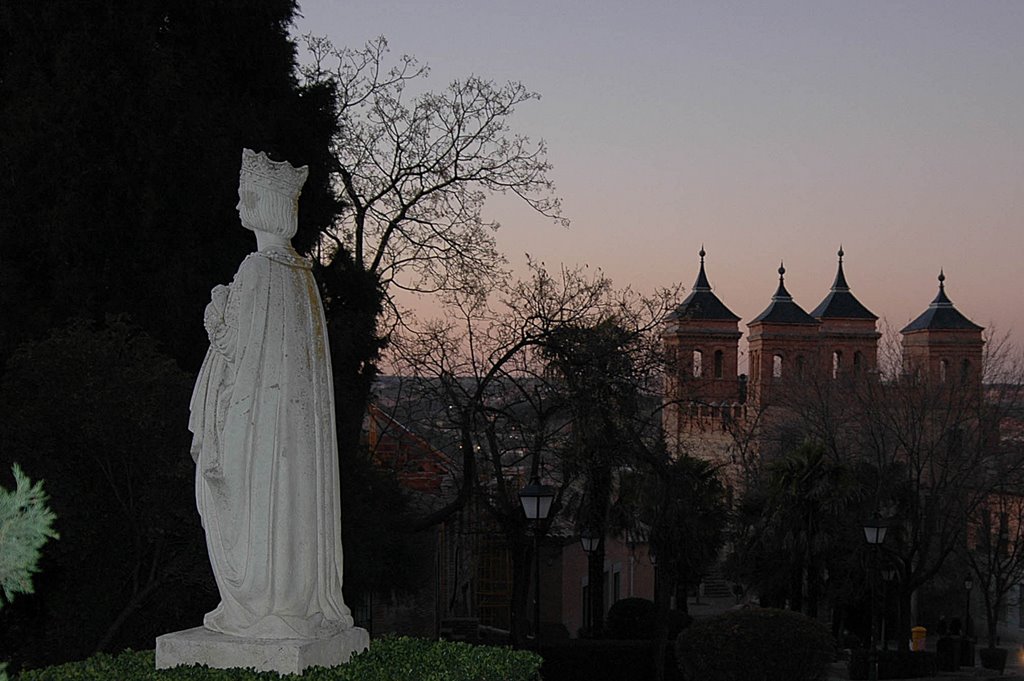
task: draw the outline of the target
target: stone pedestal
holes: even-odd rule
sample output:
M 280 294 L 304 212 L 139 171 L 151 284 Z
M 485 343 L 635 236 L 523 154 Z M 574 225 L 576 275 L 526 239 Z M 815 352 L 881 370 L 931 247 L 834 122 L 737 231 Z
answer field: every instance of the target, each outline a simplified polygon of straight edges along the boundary
M 297 674 L 312 666 L 332 667 L 347 662 L 352 655 L 368 648 L 369 638 L 367 631 L 361 628 L 350 628 L 328 639 L 248 639 L 221 634 L 201 627 L 161 635 L 156 641 L 156 667 L 160 669 L 184 665 L 206 665 L 213 668 L 251 668 L 257 671 L 272 671 L 282 674 Z

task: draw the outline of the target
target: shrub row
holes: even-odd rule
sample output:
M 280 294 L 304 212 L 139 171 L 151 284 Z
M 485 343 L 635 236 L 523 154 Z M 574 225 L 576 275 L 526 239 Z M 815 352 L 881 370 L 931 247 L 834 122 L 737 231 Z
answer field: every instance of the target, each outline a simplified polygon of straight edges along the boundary
M 621 681 L 626 678 L 632 681 L 646 681 L 654 678 L 655 642 L 647 640 L 573 639 L 569 640 L 544 642 L 540 651 L 543 661 L 541 676 L 546 681 Z M 665 652 L 665 681 L 681 681 L 681 677 L 672 647 L 667 645 Z
M 739 679 L 759 679 L 765 681 L 816 681 L 824 679 L 831 663 L 835 658 L 835 647 L 831 634 L 825 626 L 801 614 L 784 610 L 752 608 L 732 612 L 697 622 L 680 634 L 676 642 L 677 657 L 685 678 L 706 681 L 735 681 Z
M 225 670 L 202 667 L 182 667 L 156 671 L 153 651 L 127 651 L 115 656 L 100 654 L 83 661 L 23 672 L 16 681 L 208 681 L 276 681 L 280 679 L 301 679 L 305 681 L 534 681 L 539 678 L 540 657 L 531 652 L 453 642 L 434 641 L 401 637 L 374 640 L 369 650 L 354 656 L 348 664 L 331 668 L 311 668 L 300 676 L 237 669 Z
M 656 636 L 657 609 L 653 601 L 642 598 L 632 597 L 616 601 L 609 609 L 605 631 L 605 636 L 610 639 L 629 640 L 653 640 Z M 693 619 L 688 613 L 678 610 L 671 610 L 667 613 L 668 639 L 673 641 L 680 632 L 692 623 Z

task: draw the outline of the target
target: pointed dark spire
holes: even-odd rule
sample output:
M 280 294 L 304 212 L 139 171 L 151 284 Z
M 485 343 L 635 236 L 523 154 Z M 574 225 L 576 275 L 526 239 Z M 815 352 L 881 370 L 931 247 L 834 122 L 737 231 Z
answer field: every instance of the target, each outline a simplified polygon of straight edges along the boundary
M 780 262 L 778 270 L 779 278 L 779 286 L 772 298 L 769 306 L 758 316 L 751 320 L 750 324 L 761 323 L 796 324 L 817 325 L 818 321 L 808 315 L 799 305 L 794 302 L 792 297 L 785 287 L 784 280 L 785 271 L 784 263 Z
M 825 298 L 810 314 L 817 319 L 832 318 L 864 320 L 877 320 L 877 316 L 872 313 L 850 292 L 850 288 L 846 280 L 843 266 L 844 250 L 841 244 L 838 251 L 838 264 L 836 276 L 829 292 Z
M 706 254 L 703 243 L 699 252 L 700 260 L 700 267 L 698 276 L 692 290 L 695 291 L 710 291 L 711 288 L 705 272 L 704 258 Z
M 938 278 L 939 284 L 939 291 L 929 307 L 946 307 L 950 308 L 954 306 L 944 291 L 944 284 L 945 278 L 944 271 L 941 267 Z
M 832 291 L 848 291 L 849 287 L 845 278 L 843 267 L 843 260 L 844 252 L 841 244 L 838 253 L 838 267 L 836 276 L 833 284 L 831 288 Z
M 779 285 L 777 290 L 772 299 L 774 301 L 779 301 L 792 300 L 792 297 L 786 289 L 784 283 L 784 276 L 786 271 L 783 262 L 780 261 L 780 266 L 778 270 L 779 278 Z
M 695 283 L 690 293 L 668 318 L 670 320 L 683 320 L 692 321 L 701 320 L 738 322 L 740 318 L 725 306 L 712 291 L 706 274 L 704 260 L 706 254 L 703 243 L 699 252 L 700 260 L 700 269 Z
M 983 328 L 973 323 L 957 310 L 946 294 L 944 288 L 945 275 L 941 268 L 938 278 L 939 288 L 937 295 L 926 310 L 913 321 L 901 330 L 901 333 L 926 330 L 979 330 Z

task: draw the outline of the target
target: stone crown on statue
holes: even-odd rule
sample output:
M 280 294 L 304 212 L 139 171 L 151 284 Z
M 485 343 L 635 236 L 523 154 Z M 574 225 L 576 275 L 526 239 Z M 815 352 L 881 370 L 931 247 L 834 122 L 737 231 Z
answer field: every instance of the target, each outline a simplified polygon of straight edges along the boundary
M 308 175 L 308 166 L 303 166 L 296 168 L 286 161 L 278 162 L 270 160 L 264 152 L 255 152 L 249 149 L 242 149 L 241 182 L 264 188 L 289 199 L 293 201 L 297 200 L 302 187 Z

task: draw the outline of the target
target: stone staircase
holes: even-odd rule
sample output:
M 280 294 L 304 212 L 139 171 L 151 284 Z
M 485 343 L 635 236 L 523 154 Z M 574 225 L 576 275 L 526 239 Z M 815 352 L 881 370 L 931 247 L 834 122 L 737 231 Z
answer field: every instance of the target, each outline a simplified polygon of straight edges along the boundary
M 720 565 L 715 564 L 702 579 L 701 590 L 702 596 L 706 598 L 728 598 L 733 597 L 732 583 L 724 578 Z

